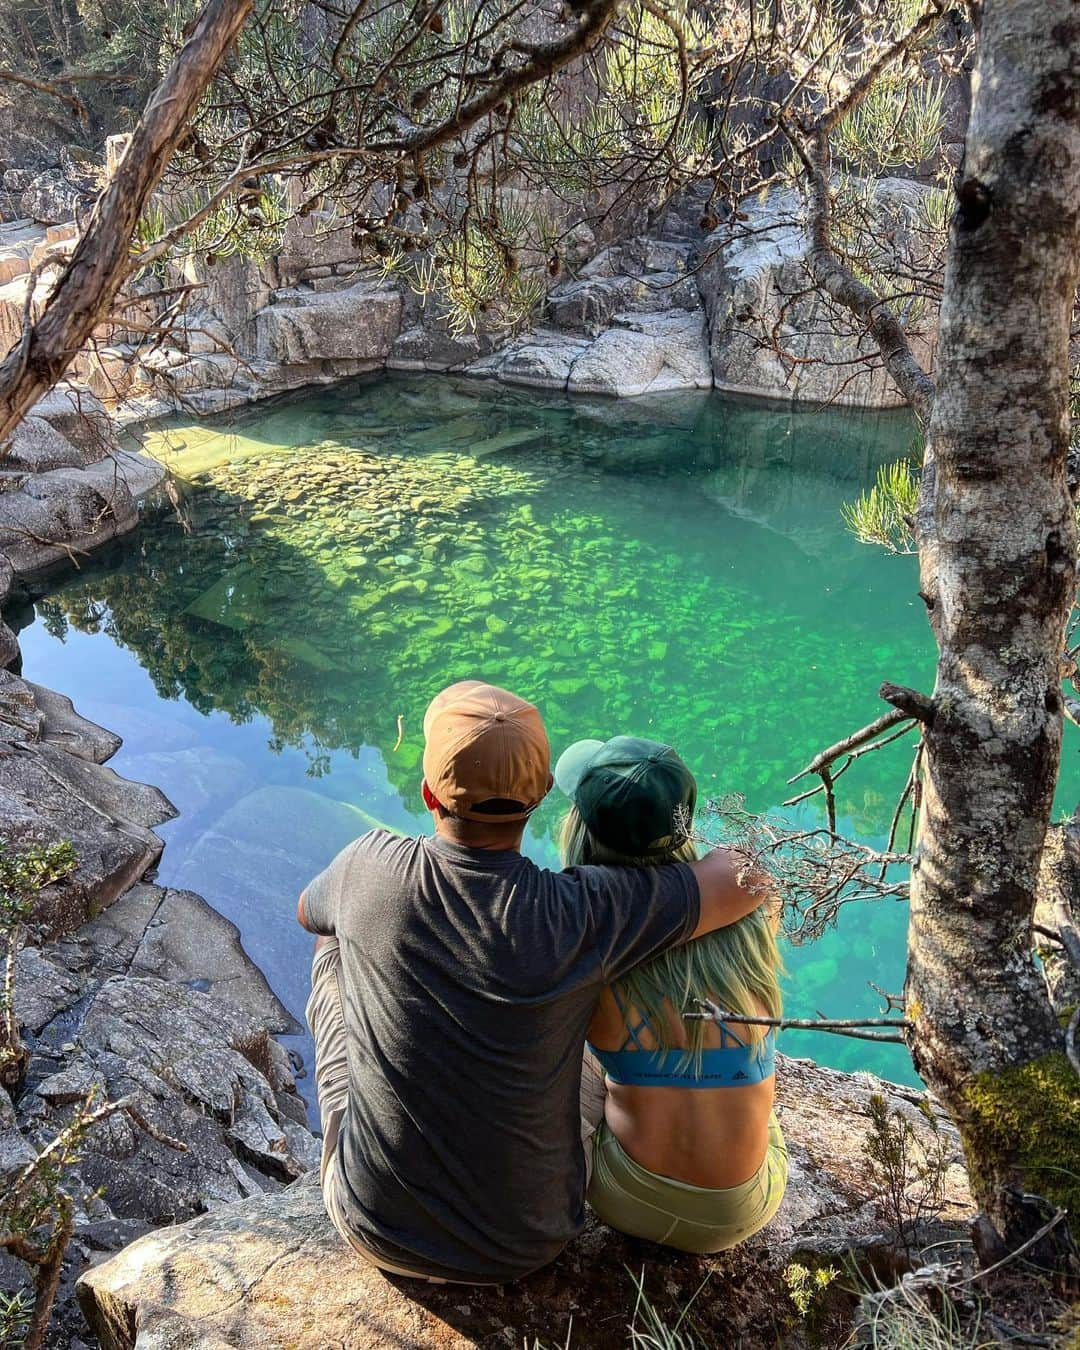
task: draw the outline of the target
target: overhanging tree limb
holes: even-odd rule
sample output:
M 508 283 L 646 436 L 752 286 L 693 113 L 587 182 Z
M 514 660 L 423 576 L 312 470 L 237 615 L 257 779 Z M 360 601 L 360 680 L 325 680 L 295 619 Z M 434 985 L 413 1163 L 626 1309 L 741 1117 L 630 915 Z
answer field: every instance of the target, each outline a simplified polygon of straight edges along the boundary
M 93 330 L 124 280 L 133 231 L 147 200 L 161 178 L 221 60 L 235 40 L 252 7 L 252 0 L 209 0 L 146 107 L 120 165 L 93 210 L 69 264 L 25 342 L 19 344 L 0 364 L 0 441 L 1 445 L 29 408 L 56 382 Z
M 792 140 L 803 162 L 808 178 L 808 229 L 810 240 L 809 265 L 815 281 L 834 300 L 863 322 L 880 351 L 885 367 L 924 425 L 929 421 L 934 399 L 934 382 L 914 356 L 905 330 L 884 299 L 862 281 L 837 256 L 831 237 L 832 204 L 830 180 L 831 158 L 828 130 L 821 127 L 814 130 L 808 146 L 801 145 L 797 137 Z

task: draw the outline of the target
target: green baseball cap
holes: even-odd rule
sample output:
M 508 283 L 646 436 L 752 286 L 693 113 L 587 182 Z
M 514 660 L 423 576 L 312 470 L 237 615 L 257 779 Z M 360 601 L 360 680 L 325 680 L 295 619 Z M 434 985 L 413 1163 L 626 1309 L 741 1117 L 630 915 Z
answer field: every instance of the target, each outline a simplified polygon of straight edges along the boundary
M 619 735 L 605 742 L 593 739 L 576 742 L 563 752 L 554 769 L 555 784 L 573 801 L 593 836 L 607 847 L 628 856 L 643 857 L 668 852 L 687 840 L 696 802 L 696 781 L 687 766 L 672 748 L 652 740 Z

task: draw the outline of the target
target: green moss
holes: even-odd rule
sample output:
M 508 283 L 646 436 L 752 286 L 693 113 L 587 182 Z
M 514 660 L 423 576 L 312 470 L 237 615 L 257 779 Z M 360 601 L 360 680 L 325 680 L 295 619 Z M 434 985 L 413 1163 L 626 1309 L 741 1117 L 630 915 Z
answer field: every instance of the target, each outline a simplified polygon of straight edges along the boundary
M 969 1161 L 975 1163 L 973 1180 L 978 1191 L 978 1169 L 983 1158 L 1004 1157 L 1019 1169 L 1031 1190 L 1066 1208 L 1071 1215 L 1080 1215 L 1080 1083 L 1064 1052 L 1058 1051 L 999 1073 L 985 1072 L 977 1076 L 964 1095 L 966 1114 L 965 1130 Z

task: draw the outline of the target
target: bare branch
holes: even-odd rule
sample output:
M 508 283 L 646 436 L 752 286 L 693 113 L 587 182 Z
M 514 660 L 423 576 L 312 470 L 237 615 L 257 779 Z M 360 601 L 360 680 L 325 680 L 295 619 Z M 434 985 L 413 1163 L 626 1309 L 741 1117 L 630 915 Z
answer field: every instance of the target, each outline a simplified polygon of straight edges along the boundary
M 819 753 L 804 769 L 787 780 L 789 786 L 814 773 L 819 773 L 822 768 L 830 766 L 837 758 L 876 738 L 883 732 L 900 723 L 910 720 L 912 715 L 898 708 L 882 715 L 869 724 Z
M 888 682 L 883 682 L 879 689 L 879 696 L 909 717 L 914 718 L 925 725 L 932 726 L 934 718 L 934 707 L 932 699 L 914 690 Z
M 76 94 L 63 92 L 55 84 L 35 79 L 0 67 L 0 81 L 10 82 L 59 99 L 70 105 L 78 117 L 85 122 L 88 117 L 86 106 Z
M 33 330 L 26 353 L 10 353 L 0 366 L 0 445 L 29 408 L 57 380 L 90 335 L 103 309 L 110 303 L 125 278 L 131 237 L 144 205 L 160 179 L 222 57 L 234 41 L 250 11 L 253 0 L 209 0 L 161 83 L 151 96 L 114 177 L 99 198 L 68 265 Z
M 710 999 L 700 999 L 696 1002 L 705 1010 L 697 1012 L 684 1012 L 680 1015 L 686 1020 L 708 1020 L 720 1025 L 727 1023 L 751 1026 L 762 1026 L 785 1030 L 791 1029 L 821 1031 L 863 1040 L 907 1044 L 907 1038 L 902 1034 L 886 1034 L 864 1030 L 864 1028 L 885 1027 L 896 1029 L 901 1033 L 912 1030 L 915 1024 L 908 1019 L 887 1017 L 856 1019 L 829 1019 L 825 1018 L 795 1019 L 759 1017 L 726 1012 Z
M 784 130 L 805 168 L 808 181 L 808 230 L 811 244 L 809 262 L 814 277 L 823 290 L 863 322 L 880 350 L 886 368 L 924 425 L 928 422 L 935 392 L 934 382 L 915 358 L 903 327 L 886 302 L 839 260 L 831 241 L 832 201 L 830 183 L 831 155 L 827 130 L 817 129 L 807 146 L 785 125 Z

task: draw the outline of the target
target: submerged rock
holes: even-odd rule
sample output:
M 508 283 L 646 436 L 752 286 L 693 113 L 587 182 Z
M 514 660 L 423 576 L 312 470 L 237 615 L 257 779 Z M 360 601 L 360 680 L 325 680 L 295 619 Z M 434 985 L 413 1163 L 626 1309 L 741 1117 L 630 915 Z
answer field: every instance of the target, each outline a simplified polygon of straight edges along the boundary
M 772 1224 L 742 1248 L 713 1257 L 695 1258 L 623 1238 L 593 1220 L 555 1263 L 530 1278 L 502 1287 L 435 1286 L 384 1275 L 358 1258 L 330 1227 L 313 1177 L 282 1192 L 230 1205 L 181 1226 L 148 1235 L 82 1277 L 79 1301 L 104 1350 L 128 1350 L 161 1343 L 267 1350 L 309 1350 L 339 1344 L 358 1350 L 394 1345 L 459 1350 L 474 1346 L 560 1344 L 569 1338 L 582 1350 L 604 1350 L 622 1340 L 633 1317 L 636 1292 L 632 1275 L 644 1269 L 645 1290 L 660 1309 L 683 1309 L 705 1279 L 713 1278 L 694 1306 L 693 1322 L 703 1345 L 803 1344 L 801 1319 L 789 1301 L 780 1273 L 790 1260 L 839 1258 L 846 1250 L 885 1248 L 886 1211 L 868 1183 L 864 1147 L 871 1094 L 879 1091 L 925 1140 L 931 1135 L 916 1094 L 862 1074 L 852 1077 L 802 1061 L 781 1060 L 778 1111 L 790 1151 L 790 1180 L 785 1200 Z M 941 1124 L 954 1160 L 945 1179 L 944 1218 L 956 1229 L 972 1209 L 955 1132 Z

